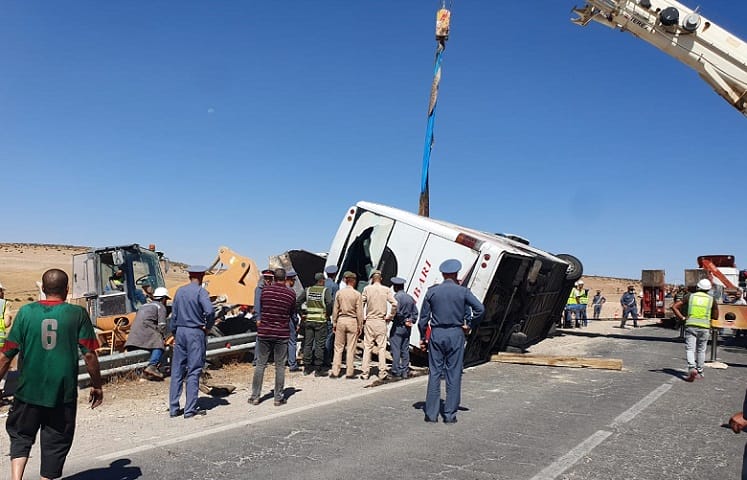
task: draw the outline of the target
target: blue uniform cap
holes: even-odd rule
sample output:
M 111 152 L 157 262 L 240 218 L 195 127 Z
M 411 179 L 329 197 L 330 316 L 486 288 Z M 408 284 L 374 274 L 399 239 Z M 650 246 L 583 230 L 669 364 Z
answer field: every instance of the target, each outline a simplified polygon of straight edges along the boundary
M 335 265 L 328 265 L 324 270 L 325 273 L 331 275 L 333 275 L 337 273 L 338 271 L 338 267 Z
M 448 259 L 441 263 L 438 270 L 442 273 L 450 274 L 457 273 L 461 270 L 462 266 L 460 261 L 456 259 Z
M 404 285 L 406 282 L 407 281 L 403 278 L 399 277 L 392 277 L 390 280 L 390 282 L 394 285 Z
M 189 273 L 204 273 L 209 269 L 205 266 L 201 265 L 191 265 L 187 267 L 186 271 Z
M 297 273 L 293 270 L 288 270 L 286 273 L 286 278 L 293 278 L 297 277 Z

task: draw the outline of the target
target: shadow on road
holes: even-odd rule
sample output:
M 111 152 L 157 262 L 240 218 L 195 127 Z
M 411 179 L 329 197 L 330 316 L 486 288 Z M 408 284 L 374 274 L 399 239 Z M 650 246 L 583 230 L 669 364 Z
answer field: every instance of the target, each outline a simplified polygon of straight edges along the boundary
M 680 379 L 684 381 L 688 377 L 687 373 L 682 371 L 670 368 L 663 368 L 661 369 L 652 369 L 648 371 L 653 372 L 657 372 L 667 374 L 675 377 Z
M 216 397 L 199 397 L 197 400 L 197 406 L 199 409 L 210 410 L 218 406 L 223 406 L 230 405 L 230 402 L 224 398 Z
M 111 463 L 109 467 L 90 469 L 64 478 L 64 480 L 134 480 L 142 477 L 142 472 L 139 466 L 126 466 L 131 463 L 131 459 L 118 459 Z
M 418 410 L 425 410 L 425 402 L 423 401 L 419 401 L 412 404 L 412 408 Z M 445 400 L 441 399 L 440 404 L 440 413 L 443 414 L 444 405 L 444 401 Z M 471 410 L 467 407 L 461 406 L 458 407 L 458 411 L 469 411 Z
M 291 397 L 297 393 L 303 390 L 292 387 L 286 387 L 283 392 L 283 396 L 287 401 Z M 260 403 L 270 399 L 274 399 L 275 395 L 274 388 L 264 395 L 260 397 Z
M 619 334 L 609 334 L 589 332 L 579 331 L 563 331 L 563 335 L 568 335 L 592 338 L 603 338 L 624 339 L 646 341 L 672 343 L 684 343 L 683 340 L 677 337 L 663 337 L 647 335 Z M 649 327 L 640 327 L 644 329 Z

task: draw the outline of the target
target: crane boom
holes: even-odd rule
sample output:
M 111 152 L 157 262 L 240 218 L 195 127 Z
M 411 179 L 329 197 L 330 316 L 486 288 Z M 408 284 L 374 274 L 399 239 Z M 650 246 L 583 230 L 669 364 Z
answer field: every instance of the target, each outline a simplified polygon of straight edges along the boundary
M 686 6 L 674 0 L 586 0 L 584 7 L 574 7 L 573 12 L 579 16 L 570 20 L 581 26 L 585 26 L 593 20 L 611 28 L 629 32 L 692 68 L 722 97 L 747 117 L 747 43 Z

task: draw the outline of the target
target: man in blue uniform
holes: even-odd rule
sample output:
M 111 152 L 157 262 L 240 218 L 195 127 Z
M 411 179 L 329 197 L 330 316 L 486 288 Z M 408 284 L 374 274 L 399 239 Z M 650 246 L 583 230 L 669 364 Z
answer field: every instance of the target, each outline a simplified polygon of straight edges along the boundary
M 334 332 L 331 315 L 327 322 L 327 335 L 325 343 L 324 360 L 323 365 L 326 370 L 331 369 L 334 352 Z M 324 285 L 330 293 L 333 305 L 334 303 L 334 299 L 339 289 L 339 284 L 335 281 L 335 277 L 338 272 L 338 267 L 335 265 L 328 265 L 324 270 L 327 277 Z
M 620 301 L 623 311 L 621 321 L 619 328 L 625 328 L 628 315 L 632 316 L 634 324 L 634 328 L 638 328 L 638 312 L 634 286 L 630 285 L 627 290 L 627 292 L 623 294 Z
M 258 283 L 257 287 L 255 289 L 254 305 L 255 321 L 260 321 L 261 309 L 261 294 L 264 287 L 269 284 L 273 283 L 274 277 L 273 270 L 269 269 L 262 270 L 262 277 Z
M 462 263 L 455 259 L 450 259 L 443 262 L 439 268 L 444 280 L 442 284 L 431 286 L 427 291 L 423 301 L 418 324 L 421 340 L 421 348 L 425 348 L 426 329 L 430 324 L 431 334 L 428 344 L 429 360 L 429 374 L 425 410 L 425 422 L 437 422 L 440 404 L 440 379 L 444 375 L 446 382 L 446 396 L 443 413 L 444 423 L 457 423 L 456 414 L 460 401 L 465 335 L 478 325 L 480 318 L 484 312 L 484 307 L 468 288 L 459 285 L 457 278 Z
M 206 342 L 206 334 L 214 325 L 214 310 L 207 291 L 201 285 L 207 267 L 201 266 L 191 266 L 187 269 L 191 283 L 178 289 L 173 299 L 171 327 L 175 338 L 171 372 L 169 407 L 171 417 L 184 415 L 184 418 L 191 418 L 197 415 L 205 415 L 207 411 L 197 408 L 199 380 L 205 360 Z M 184 409 L 180 409 L 180 399 L 184 382 L 186 385 L 186 401 Z
M 392 363 L 391 370 L 394 377 L 408 378 L 409 372 L 410 354 L 409 356 L 411 328 L 413 323 L 417 321 L 418 311 L 414 299 L 404 291 L 405 279 L 400 277 L 392 277 L 390 281 L 395 292 L 394 296 L 398 303 L 397 311 L 393 319 L 390 331 L 390 345 L 392 357 Z
M 291 318 L 289 326 L 290 328 L 290 335 L 288 341 L 288 364 L 290 372 L 296 372 L 301 370 L 298 364 L 297 357 L 298 352 L 297 345 L 297 332 L 300 324 L 300 320 L 296 312 L 294 313 Z M 292 290 L 297 298 L 299 294 L 295 289 L 295 283 L 297 279 L 297 273 L 293 270 L 288 270 L 286 273 L 286 278 L 285 283 L 288 288 Z

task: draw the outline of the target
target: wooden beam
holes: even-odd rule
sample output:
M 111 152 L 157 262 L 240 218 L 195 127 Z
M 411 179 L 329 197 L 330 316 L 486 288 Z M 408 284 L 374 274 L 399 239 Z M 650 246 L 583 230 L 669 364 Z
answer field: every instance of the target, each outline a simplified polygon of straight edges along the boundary
M 491 357 L 491 362 L 510 363 L 559 367 L 603 369 L 614 370 L 622 370 L 622 359 L 591 358 L 562 356 L 539 355 L 506 353 L 498 353 Z

